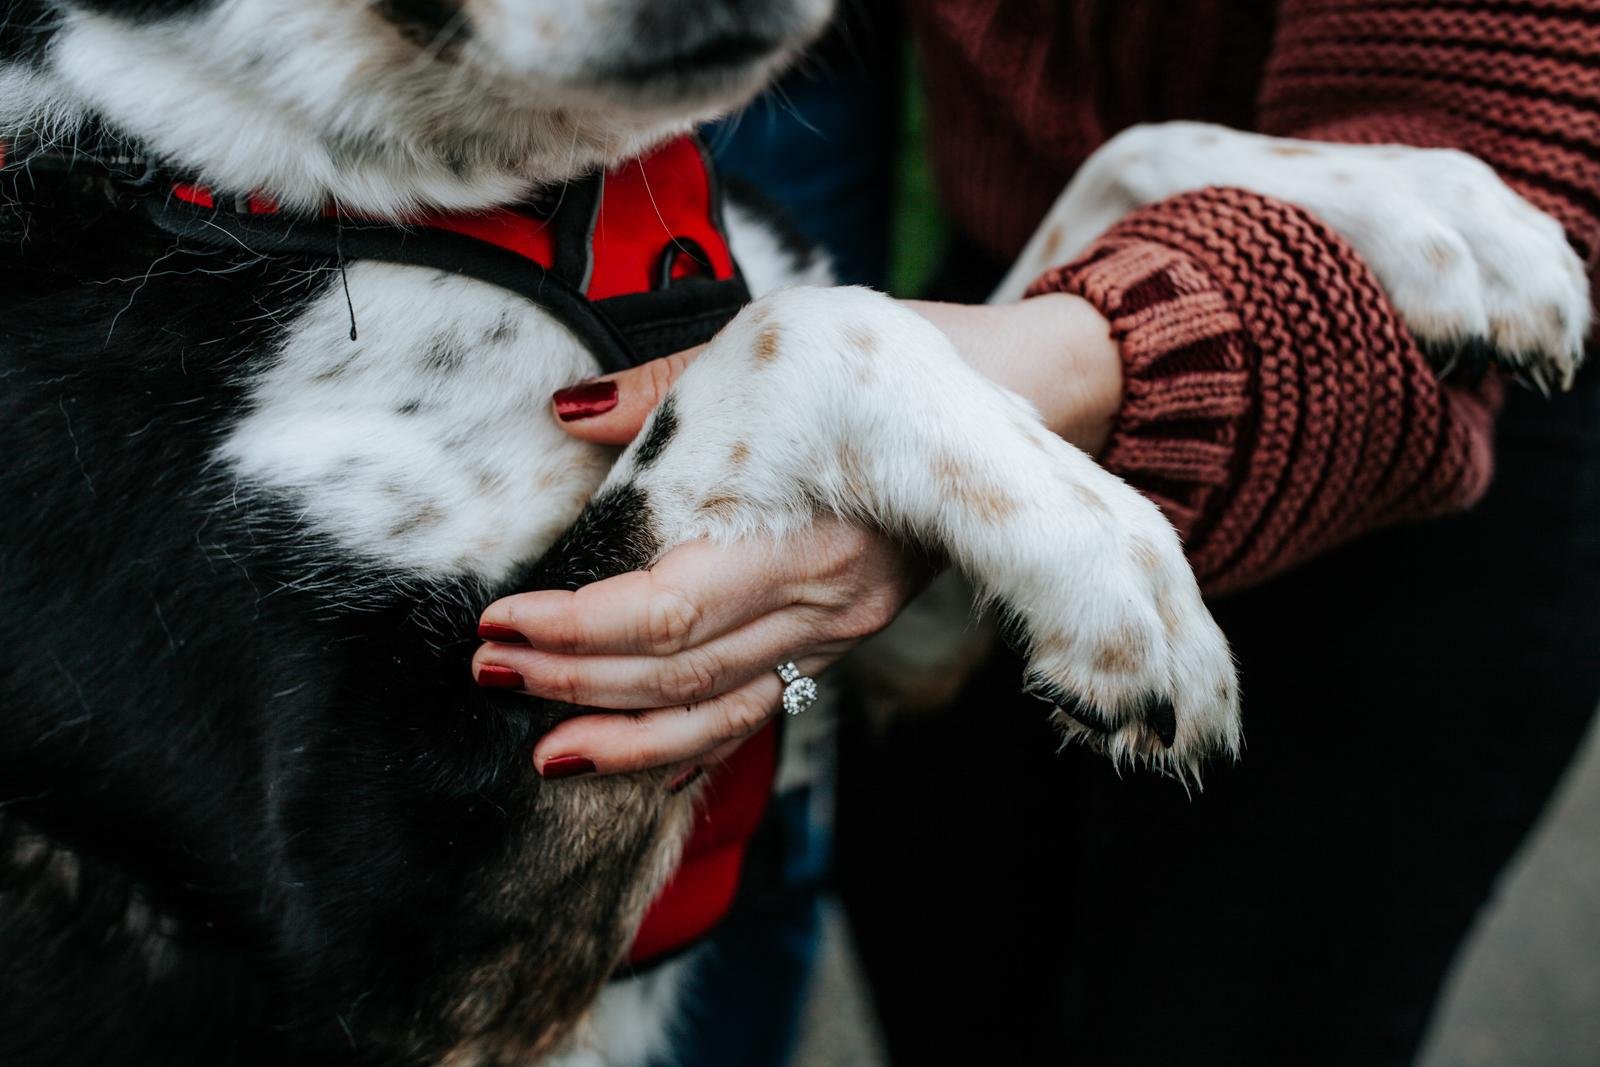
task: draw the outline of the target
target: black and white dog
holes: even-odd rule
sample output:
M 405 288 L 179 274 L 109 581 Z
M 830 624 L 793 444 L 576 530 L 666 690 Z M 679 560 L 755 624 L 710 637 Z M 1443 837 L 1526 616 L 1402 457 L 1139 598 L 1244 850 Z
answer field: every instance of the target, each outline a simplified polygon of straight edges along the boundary
M 1174 533 L 1152 505 L 1041 427 L 1028 405 L 984 382 L 927 322 L 872 292 L 791 285 L 824 280 L 744 209 L 728 207 L 729 236 L 755 300 L 721 331 L 623 457 L 567 438 L 544 415 L 550 392 L 598 372 L 595 348 L 549 307 L 483 277 L 346 250 L 267 246 L 240 229 L 175 231 L 147 209 L 152 175 L 169 174 L 310 225 L 332 210 L 373 223 L 522 203 L 645 152 L 745 100 L 827 23 L 832 0 L 574 3 L 569 0 L 8 0 L 0 30 L 0 139 L 9 145 L 0 210 L 0 377 L 3 381 L 3 715 L 0 719 L 0 1062 L 11 1064 L 643 1062 L 660 1045 L 690 961 L 607 984 L 686 836 L 695 793 L 668 794 L 664 773 L 542 782 L 528 764 L 533 741 L 571 708 L 481 691 L 467 670 L 478 611 L 498 595 L 636 570 L 683 540 L 790 531 L 828 510 L 894 529 L 949 556 L 1014 624 L 1029 654 L 1029 686 L 1063 708 L 1062 729 L 1121 757 L 1186 774 L 1205 753 L 1238 751 L 1238 698 L 1227 646 L 1202 603 Z M 1451 153 L 1334 148 L 1383 195 L 1319 179 L 1316 165 L 1229 130 L 1139 129 L 1106 147 L 1045 223 L 1017 278 L 1064 257 L 1133 205 L 1214 181 L 1259 188 L 1321 211 L 1368 257 L 1418 331 L 1439 340 L 1496 335 L 1534 377 L 1567 378 L 1588 318 L 1583 278 L 1558 229 L 1474 163 Z M 1423 273 L 1383 219 L 1425 216 L 1470 253 L 1512 264 L 1492 290 Z M 1441 203 L 1441 180 L 1475 193 L 1471 212 Z

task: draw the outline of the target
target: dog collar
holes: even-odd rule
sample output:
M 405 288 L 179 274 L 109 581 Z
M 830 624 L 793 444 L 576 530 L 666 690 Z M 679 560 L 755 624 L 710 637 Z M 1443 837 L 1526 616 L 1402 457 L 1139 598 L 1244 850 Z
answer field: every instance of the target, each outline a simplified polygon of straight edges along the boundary
M 403 263 L 468 276 L 517 293 L 546 310 L 570 329 L 607 372 L 615 372 L 707 341 L 751 299 L 726 238 L 719 189 L 705 150 L 697 139 L 686 135 L 606 171 L 547 188 L 514 205 L 476 212 L 416 212 L 393 221 L 364 218 L 332 205 L 315 216 L 284 212 L 272 198 L 259 194 L 226 195 L 202 184 L 170 179 L 132 156 L 105 160 L 73 154 L 33 153 L 15 165 L 73 170 L 96 164 L 159 228 L 195 244 L 273 255 L 309 255 Z

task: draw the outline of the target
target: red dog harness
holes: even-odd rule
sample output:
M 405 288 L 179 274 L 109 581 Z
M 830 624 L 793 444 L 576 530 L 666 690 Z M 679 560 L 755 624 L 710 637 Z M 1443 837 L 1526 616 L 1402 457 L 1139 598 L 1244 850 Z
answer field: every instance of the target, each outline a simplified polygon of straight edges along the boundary
M 702 145 L 685 136 L 613 169 L 543 190 L 519 205 L 477 212 L 415 213 L 396 221 L 364 219 L 332 206 L 319 217 L 289 217 L 270 199 L 255 194 L 224 199 L 201 185 L 152 181 L 154 194 L 140 198 L 152 221 L 174 235 L 219 248 L 244 246 L 264 254 L 305 253 L 412 264 L 470 276 L 513 291 L 544 308 L 571 329 L 610 373 L 707 341 L 751 299 L 722 230 L 720 195 Z
M 521 294 L 558 318 L 588 347 L 607 371 L 617 371 L 707 341 L 751 299 L 724 235 L 719 191 L 702 145 L 686 136 L 604 173 L 573 181 L 515 206 L 470 213 L 418 213 L 396 222 L 361 219 L 334 208 L 312 217 L 290 215 L 260 194 L 226 198 L 198 184 L 166 180 L 150 168 L 136 181 L 122 182 L 158 227 L 194 243 L 272 255 L 313 255 L 404 263 L 470 276 Z M 651 903 L 628 958 L 633 967 L 664 958 L 705 937 L 729 913 L 738 887 L 748 846 L 765 813 L 776 772 L 777 729 L 769 724 L 719 767 L 711 768 L 702 786 L 693 830 L 675 876 Z M 81 160 L 31 156 L 12 165 L 74 166 Z M 0 142 L 0 168 L 6 165 L 5 145 Z

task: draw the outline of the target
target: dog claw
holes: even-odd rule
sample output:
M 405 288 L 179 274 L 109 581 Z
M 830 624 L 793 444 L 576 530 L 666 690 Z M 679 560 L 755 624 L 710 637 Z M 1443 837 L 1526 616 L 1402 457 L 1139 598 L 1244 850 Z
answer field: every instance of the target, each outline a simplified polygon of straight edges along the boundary
M 1423 346 L 1441 381 L 1467 387 L 1477 387 L 1491 367 L 1499 368 L 1503 376 L 1519 385 L 1548 399 L 1556 393 L 1570 391 L 1578 365 L 1582 362 L 1582 352 L 1572 353 L 1564 360 L 1544 359 L 1534 352 L 1515 355 L 1501 351 L 1485 339 L 1476 337 L 1460 342 L 1444 343 L 1424 342 Z
M 1102 712 L 1074 696 L 1048 683 L 1036 681 L 1025 689 L 1025 693 L 1061 712 L 1086 728 L 1102 734 L 1115 734 L 1117 726 L 1109 721 Z
M 1068 697 L 1058 705 L 1062 711 L 1079 724 L 1091 730 L 1105 734 L 1114 734 L 1117 728 L 1101 711 L 1073 697 Z
M 1176 736 L 1176 719 L 1173 704 L 1165 698 L 1158 698 L 1144 709 L 1143 716 L 1145 723 L 1155 732 L 1163 747 L 1169 749 L 1173 746 Z

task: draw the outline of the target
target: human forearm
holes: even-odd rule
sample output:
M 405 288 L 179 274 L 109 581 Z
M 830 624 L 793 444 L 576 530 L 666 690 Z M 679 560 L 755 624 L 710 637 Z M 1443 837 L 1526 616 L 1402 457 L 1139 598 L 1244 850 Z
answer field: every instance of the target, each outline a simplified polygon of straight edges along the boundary
M 907 300 L 907 305 L 940 328 L 968 363 L 995 382 L 1027 399 L 1038 409 L 1047 427 L 1092 456 L 1103 450 L 1122 402 L 1122 365 L 1106 319 L 1091 303 L 1074 294 L 1052 293 L 1007 305 L 966 305 Z
M 1124 378 L 1123 401 L 1099 461 L 1156 501 L 1185 538 L 1186 550 L 1204 587 L 1217 592 L 1252 584 L 1370 529 L 1401 520 L 1461 509 L 1482 495 L 1491 471 L 1490 441 L 1497 382 L 1480 391 L 1444 387 L 1368 267 L 1345 241 L 1304 209 L 1239 190 L 1209 188 L 1139 209 L 1097 241 L 1079 260 L 1040 279 L 1037 290 L 1075 292 L 1104 310 L 1119 348 Z

